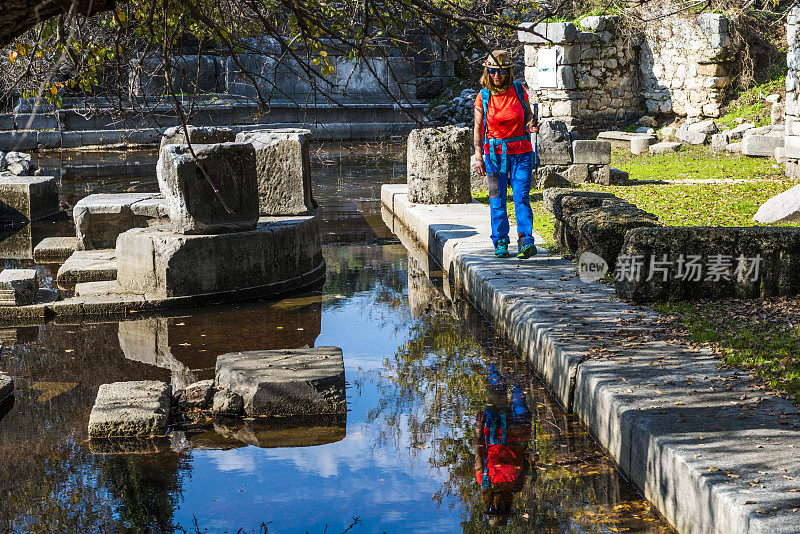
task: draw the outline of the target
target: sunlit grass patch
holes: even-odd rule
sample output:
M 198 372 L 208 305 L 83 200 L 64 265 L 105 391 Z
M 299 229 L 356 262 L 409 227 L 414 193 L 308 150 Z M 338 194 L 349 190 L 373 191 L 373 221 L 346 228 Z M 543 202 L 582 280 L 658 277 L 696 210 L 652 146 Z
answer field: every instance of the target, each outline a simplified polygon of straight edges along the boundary
M 675 316 L 685 325 L 692 340 L 699 343 L 710 343 L 720 348 L 728 365 L 747 370 L 764 379 L 769 387 L 781 392 L 800 402 L 800 340 L 800 307 L 797 299 L 759 299 L 668 303 L 654 305 L 658 311 Z

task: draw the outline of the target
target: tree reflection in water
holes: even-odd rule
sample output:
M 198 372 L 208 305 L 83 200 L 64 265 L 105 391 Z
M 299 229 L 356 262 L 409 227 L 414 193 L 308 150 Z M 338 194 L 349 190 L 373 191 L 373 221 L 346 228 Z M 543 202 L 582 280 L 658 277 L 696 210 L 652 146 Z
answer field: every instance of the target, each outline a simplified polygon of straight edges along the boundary
M 483 410 L 487 399 L 487 371 L 493 362 L 507 378 L 525 391 L 536 425 L 536 448 L 539 458 L 535 476 L 528 472 L 522 489 L 513 495 L 512 512 L 502 532 L 607 532 L 621 527 L 638 532 L 669 532 L 649 506 L 623 479 L 584 430 L 559 407 L 536 377 L 475 309 L 464 302 L 451 303 L 445 311 L 440 294 L 421 270 L 414 268 L 414 259 L 409 257 L 409 298 L 416 319 L 410 339 L 387 360 L 380 381 L 381 399 L 368 418 L 386 430 L 380 439 L 413 456 L 428 456 L 430 467 L 447 473 L 447 478 L 433 498 L 442 506 L 460 507 L 463 532 L 496 532 L 498 527 L 490 527 L 484 515 L 487 506 L 481 502 L 481 489 L 475 478 L 473 446 L 476 414 Z M 471 335 L 463 334 L 465 324 Z

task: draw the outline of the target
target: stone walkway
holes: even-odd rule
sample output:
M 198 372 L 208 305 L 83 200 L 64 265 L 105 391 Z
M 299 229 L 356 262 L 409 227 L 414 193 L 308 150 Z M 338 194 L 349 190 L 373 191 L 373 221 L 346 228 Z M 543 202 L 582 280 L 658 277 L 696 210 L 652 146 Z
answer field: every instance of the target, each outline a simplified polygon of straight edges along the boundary
M 493 258 L 489 233 L 489 211 L 486 205 L 414 205 L 407 201 L 405 185 L 383 185 L 382 202 L 394 215 L 394 225 L 404 225 L 441 265 L 453 281 L 458 291 L 475 304 L 539 373 L 566 409 L 576 414 L 626 474 L 679 532 L 704 533 L 797 533 L 800 529 L 800 418 L 796 405 L 753 388 L 746 373 L 722 367 L 709 351 L 657 340 L 651 334 L 659 316 L 650 309 L 618 301 L 611 286 L 585 283 L 576 277 L 574 264 L 561 258 L 543 254 L 526 261 Z

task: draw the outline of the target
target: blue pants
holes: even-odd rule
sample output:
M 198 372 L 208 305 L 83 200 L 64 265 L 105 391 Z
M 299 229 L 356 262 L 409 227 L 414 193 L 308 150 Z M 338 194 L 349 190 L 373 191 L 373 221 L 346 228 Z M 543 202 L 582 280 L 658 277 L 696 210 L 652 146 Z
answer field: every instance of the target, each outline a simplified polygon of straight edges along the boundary
M 495 248 L 501 238 L 509 239 L 509 224 L 506 203 L 509 180 L 511 185 L 515 209 L 519 248 L 527 244 L 534 245 L 534 239 L 532 233 L 532 210 L 530 204 L 530 194 L 532 175 L 533 152 L 518 154 L 507 154 L 507 173 L 499 173 L 499 167 L 494 164 L 488 154 L 484 155 L 491 213 L 492 240 Z M 495 159 L 499 160 L 503 156 L 497 155 Z

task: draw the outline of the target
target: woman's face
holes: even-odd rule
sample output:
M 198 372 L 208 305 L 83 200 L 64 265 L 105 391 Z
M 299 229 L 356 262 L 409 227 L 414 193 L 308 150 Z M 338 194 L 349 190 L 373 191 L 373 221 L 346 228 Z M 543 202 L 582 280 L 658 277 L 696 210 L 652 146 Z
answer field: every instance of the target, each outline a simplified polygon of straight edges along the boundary
M 499 87 L 503 85 L 507 76 L 506 69 L 498 68 L 488 68 L 489 75 L 494 85 Z

